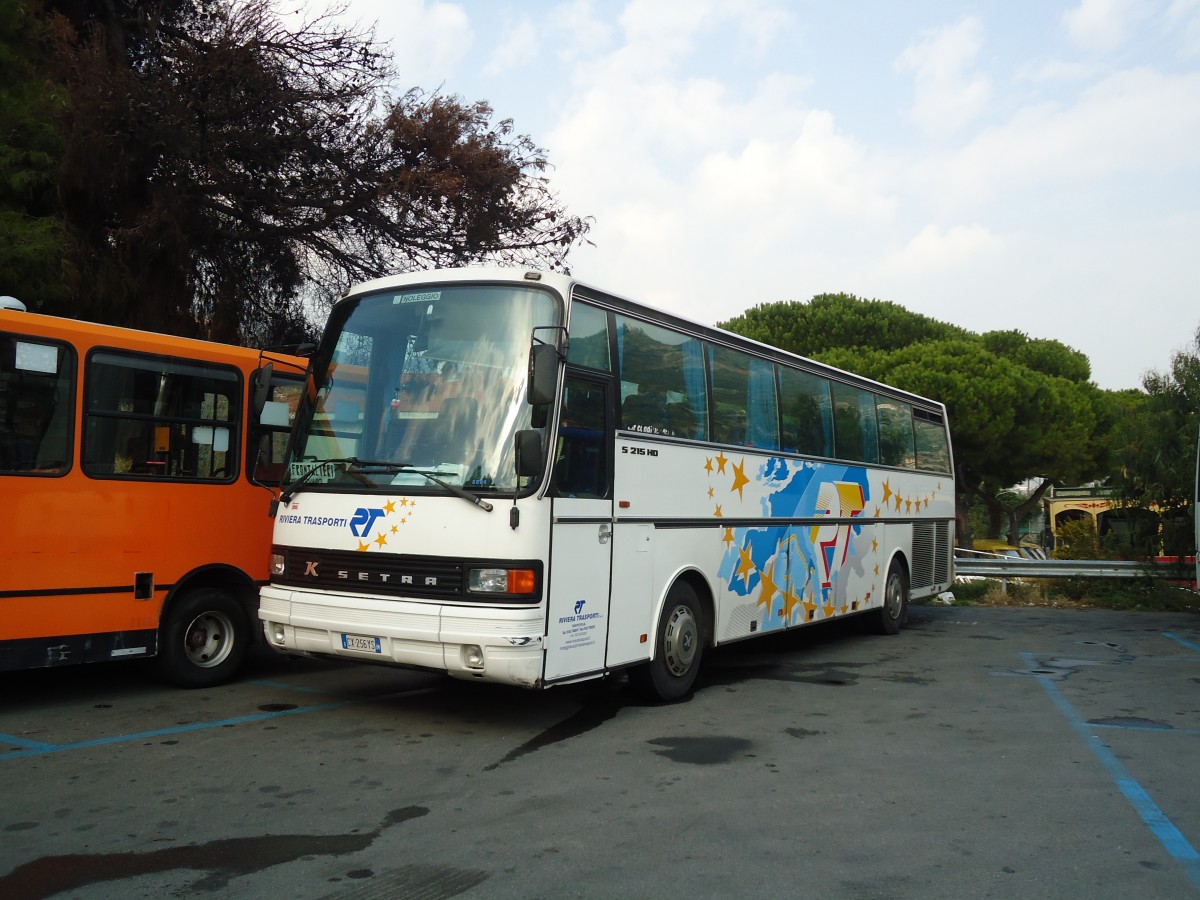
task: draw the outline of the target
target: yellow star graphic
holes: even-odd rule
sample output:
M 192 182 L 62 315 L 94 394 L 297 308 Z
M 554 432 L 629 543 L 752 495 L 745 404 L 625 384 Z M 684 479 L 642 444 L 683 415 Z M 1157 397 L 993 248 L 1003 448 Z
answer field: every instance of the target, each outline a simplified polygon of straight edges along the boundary
M 729 460 L 724 456 L 723 451 L 716 459 L 718 466 L 718 473 L 724 474 L 726 470 L 726 464 Z
M 714 497 L 714 490 L 711 486 L 708 489 L 708 496 L 710 499 Z
M 902 505 L 903 501 L 898 493 L 895 497 L 895 508 L 898 513 Z
M 368 551 L 370 547 L 369 543 L 360 542 L 357 548 L 358 552 L 363 552 Z
M 398 533 L 399 527 L 398 525 L 393 525 L 391 528 L 391 533 L 396 534 L 394 533 Z
M 390 500 L 383 507 L 386 513 L 389 514 L 393 513 L 395 510 L 395 501 Z
M 408 505 L 409 501 L 408 502 L 407 498 L 402 498 L 400 501 L 400 505 L 402 508 Z
M 755 572 L 755 566 L 747 548 L 739 548 L 740 563 L 737 570 L 737 574 L 742 576 L 748 585 L 749 576 Z
M 717 517 L 722 517 L 723 515 L 722 509 L 721 505 L 716 505 L 714 516 Z
M 743 456 L 741 464 L 734 464 L 734 480 L 731 491 L 738 491 L 740 499 L 744 499 L 743 488 L 750 480 L 744 475 L 745 461 Z
M 766 606 L 770 611 L 770 602 L 774 595 L 778 593 L 778 589 L 773 580 L 773 574 L 774 562 L 768 568 L 760 573 L 761 591 L 756 603 L 757 606 Z
M 724 533 L 723 542 L 729 545 L 735 541 L 735 537 L 733 529 L 731 528 L 726 528 Z
M 375 540 L 375 541 L 381 548 L 386 545 L 387 541 L 387 535 L 381 531 Z
M 882 502 L 885 507 L 888 503 L 889 499 L 892 494 L 889 481 L 885 481 L 883 485 L 884 494 Z
M 713 470 L 713 458 L 709 457 L 707 458 L 704 466 L 705 470 L 711 474 Z
M 877 554 L 878 550 L 878 541 L 876 538 L 872 538 L 872 552 Z
M 784 614 L 786 618 L 790 619 L 796 606 L 801 599 L 790 585 L 783 595 L 785 605 L 784 610 Z
M 906 512 L 910 512 L 911 514 L 913 504 L 911 500 L 905 500 L 905 508 Z
M 818 608 L 816 604 L 812 602 L 810 598 L 802 603 L 802 606 L 805 612 L 805 621 L 809 620 Z

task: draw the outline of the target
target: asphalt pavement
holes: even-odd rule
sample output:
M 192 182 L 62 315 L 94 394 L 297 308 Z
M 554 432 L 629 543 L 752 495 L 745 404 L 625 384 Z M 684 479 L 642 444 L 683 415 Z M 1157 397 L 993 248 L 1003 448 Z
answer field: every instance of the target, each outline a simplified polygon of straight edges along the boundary
M 1179 898 L 1200 896 L 1200 616 L 1044 609 L 918 606 L 899 637 L 866 636 L 841 621 L 710 651 L 695 692 L 683 702 L 662 706 L 642 703 L 620 679 L 533 692 L 460 682 L 421 672 L 286 659 L 261 649 L 237 684 L 184 692 L 158 683 L 137 663 L 0 674 L 0 898 L 260 897 L 321 898 L 805 897 L 834 898 Z

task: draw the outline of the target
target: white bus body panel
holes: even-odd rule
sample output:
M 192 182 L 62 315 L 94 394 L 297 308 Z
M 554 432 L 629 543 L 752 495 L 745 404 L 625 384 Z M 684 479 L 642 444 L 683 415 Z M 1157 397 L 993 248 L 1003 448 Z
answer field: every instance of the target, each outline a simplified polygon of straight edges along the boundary
M 908 571 L 913 596 L 919 598 L 946 590 L 952 579 L 949 562 L 953 544 L 954 485 L 951 477 L 900 469 L 882 469 L 836 462 L 806 461 L 745 450 L 662 442 L 623 434 L 616 441 L 617 556 L 614 560 L 614 624 L 618 579 L 629 554 L 621 551 L 623 543 L 653 545 L 651 573 L 639 592 L 637 582 L 623 584 L 623 600 L 650 613 L 649 628 L 671 584 L 682 572 L 693 571 L 707 584 L 717 609 L 712 637 L 718 643 L 881 607 L 888 567 L 900 555 L 908 568 L 940 555 L 936 576 Z M 914 523 L 930 528 L 938 524 L 938 545 L 914 549 Z M 633 538 L 631 528 L 642 534 L 651 522 L 653 539 Z
M 271 585 L 261 589 L 259 614 L 268 644 L 280 650 L 444 670 L 455 676 L 531 686 L 541 682 L 546 618 L 544 602 L 532 605 L 449 602 L 375 593 L 369 582 L 345 591 Z M 457 497 L 395 494 L 365 495 L 303 492 L 277 514 L 274 543 L 281 546 L 371 554 L 396 553 L 457 559 L 536 560 L 545 564 L 549 544 L 550 504 L 528 500 L 520 502 L 520 526 L 512 530 L 507 505 L 498 500 L 490 514 Z M 344 646 L 343 635 L 379 639 L 377 651 Z M 465 652 L 469 646 L 481 647 L 485 661 L 482 669 L 467 666 Z M 346 584 L 356 583 L 358 572 L 348 565 L 344 570 Z

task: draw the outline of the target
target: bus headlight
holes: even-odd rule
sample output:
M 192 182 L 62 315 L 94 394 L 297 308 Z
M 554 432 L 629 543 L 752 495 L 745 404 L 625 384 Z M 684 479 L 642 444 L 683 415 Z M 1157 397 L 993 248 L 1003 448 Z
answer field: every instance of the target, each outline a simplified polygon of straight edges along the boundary
M 532 596 L 536 594 L 537 586 L 536 572 L 532 569 L 479 568 L 470 570 L 468 576 L 468 590 L 474 593 L 497 593 L 509 595 L 521 595 Z
M 283 576 L 286 572 L 286 557 L 284 553 L 280 552 L 272 552 L 269 558 L 269 574 L 272 576 Z
M 464 663 L 468 668 L 477 669 L 482 669 L 484 666 L 484 657 L 482 649 L 479 645 L 466 645 L 463 649 L 463 659 Z

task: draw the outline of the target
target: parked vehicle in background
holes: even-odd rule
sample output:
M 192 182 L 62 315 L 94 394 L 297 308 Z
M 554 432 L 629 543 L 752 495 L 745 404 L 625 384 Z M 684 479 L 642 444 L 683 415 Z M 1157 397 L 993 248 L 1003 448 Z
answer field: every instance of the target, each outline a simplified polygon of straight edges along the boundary
M 909 598 L 938 595 L 953 583 L 954 477 L 943 405 L 603 292 L 561 274 L 469 268 L 384 278 L 357 287 L 334 307 L 302 398 L 275 528 L 271 583 L 261 591 L 260 614 L 269 644 L 285 652 L 443 670 L 459 678 L 542 688 L 626 669 L 650 695 L 672 700 L 688 693 L 706 647 L 855 614 L 882 632 L 895 633 L 904 621 Z
M 265 581 L 270 537 L 270 487 L 281 479 L 291 414 L 302 386 L 305 359 L 28 313 L 10 303 L 0 311 L 0 494 L 4 499 L 4 575 L 0 585 L 0 671 L 155 656 L 162 674 L 181 686 L 208 686 L 232 677 L 255 636 L 258 586 Z

